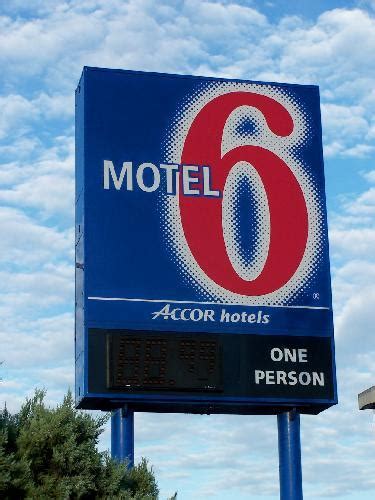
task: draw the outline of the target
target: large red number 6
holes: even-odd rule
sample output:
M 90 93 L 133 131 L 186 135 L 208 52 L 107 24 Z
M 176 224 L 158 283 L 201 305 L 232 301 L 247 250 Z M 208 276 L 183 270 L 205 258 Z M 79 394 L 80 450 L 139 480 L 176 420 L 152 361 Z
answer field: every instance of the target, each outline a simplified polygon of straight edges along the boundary
M 270 241 L 268 254 L 263 269 L 256 279 L 249 281 L 245 280 L 236 273 L 227 254 L 224 239 L 222 223 L 222 198 L 180 196 L 179 203 L 183 231 L 190 249 L 198 264 L 207 276 L 223 288 L 242 295 L 255 296 L 267 294 L 278 290 L 290 280 L 300 265 L 306 246 L 308 234 L 308 214 L 302 190 L 294 174 L 285 162 L 273 152 L 262 147 L 249 145 L 237 147 L 221 156 L 222 136 L 225 124 L 230 114 L 239 106 L 249 106 L 257 108 L 264 116 L 270 130 L 275 134 L 283 137 L 291 134 L 294 126 L 292 118 L 289 113 L 280 103 L 269 97 L 249 92 L 239 91 L 225 94 L 214 99 L 204 106 L 194 120 L 188 132 L 183 149 L 181 163 L 193 165 L 207 165 L 211 167 L 212 185 L 223 192 L 227 177 L 232 167 L 240 161 L 248 162 L 256 169 L 263 183 L 268 201 L 270 217 Z

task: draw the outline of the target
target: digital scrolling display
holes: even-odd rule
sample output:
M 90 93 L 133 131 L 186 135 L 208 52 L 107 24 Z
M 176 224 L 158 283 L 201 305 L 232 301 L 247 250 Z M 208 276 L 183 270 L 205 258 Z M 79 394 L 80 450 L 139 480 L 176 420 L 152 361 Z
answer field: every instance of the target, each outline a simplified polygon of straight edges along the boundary
M 164 391 L 206 391 L 210 392 L 222 390 L 221 376 L 222 356 L 218 340 L 207 338 L 205 339 L 194 337 L 156 336 L 125 335 L 107 334 L 108 378 L 107 385 L 108 389 L 131 390 L 151 390 L 156 389 Z

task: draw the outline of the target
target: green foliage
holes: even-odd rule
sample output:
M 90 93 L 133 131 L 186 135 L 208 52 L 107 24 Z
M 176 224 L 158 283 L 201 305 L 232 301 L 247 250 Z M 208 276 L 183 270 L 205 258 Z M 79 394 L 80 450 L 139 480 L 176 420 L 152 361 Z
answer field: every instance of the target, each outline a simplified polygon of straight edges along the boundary
M 18 415 L 10 415 L 6 408 L 0 412 L 0 498 L 9 499 L 51 499 L 82 499 L 103 498 L 133 500 L 156 500 L 159 493 L 153 470 L 144 458 L 134 469 L 128 470 L 125 465 L 114 462 L 106 452 L 98 452 L 96 446 L 107 417 L 94 417 L 87 413 L 75 410 L 72 396 L 69 391 L 62 404 L 53 409 L 47 408 L 44 402 L 45 392 L 37 390 L 34 396 L 23 405 Z
M 9 498 L 22 498 L 25 496 L 26 488 L 29 478 L 28 468 L 27 464 L 23 458 L 19 459 L 16 455 L 17 447 L 18 427 L 18 417 L 10 414 L 6 408 L 0 414 L 0 496 L 6 491 Z

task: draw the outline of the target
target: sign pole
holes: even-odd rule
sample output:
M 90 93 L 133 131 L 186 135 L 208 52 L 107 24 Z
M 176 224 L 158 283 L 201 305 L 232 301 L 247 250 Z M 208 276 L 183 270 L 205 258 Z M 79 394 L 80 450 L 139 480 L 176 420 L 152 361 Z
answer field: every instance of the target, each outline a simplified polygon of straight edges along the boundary
M 127 405 L 111 412 L 111 455 L 113 459 L 119 462 L 127 462 L 129 468 L 134 468 L 134 411 L 127 408 Z
M 279 470 L 280 486 L 280 500 L 303 500 L 302 483 L 301 453 L 300 432 L 300 414 L 294 409 L 277 415 L 278 425 Z

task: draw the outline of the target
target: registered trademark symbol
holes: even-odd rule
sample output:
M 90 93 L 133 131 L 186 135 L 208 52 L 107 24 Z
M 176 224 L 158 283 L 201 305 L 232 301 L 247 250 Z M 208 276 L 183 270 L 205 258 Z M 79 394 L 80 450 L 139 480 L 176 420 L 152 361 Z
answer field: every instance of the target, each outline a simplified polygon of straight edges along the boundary
M 318 300 L 319 298 L 319 293 L 315 292 L 317 293 L 313 293 L 313 299 Z

